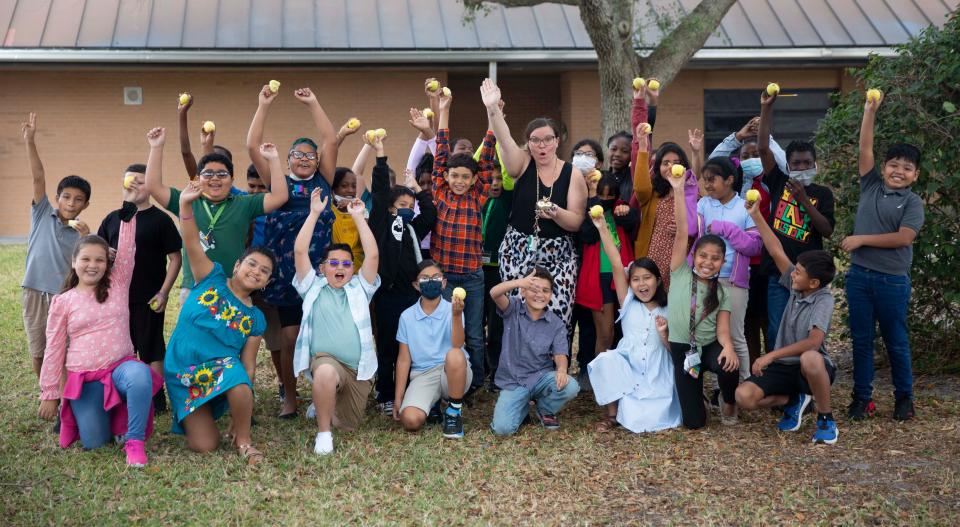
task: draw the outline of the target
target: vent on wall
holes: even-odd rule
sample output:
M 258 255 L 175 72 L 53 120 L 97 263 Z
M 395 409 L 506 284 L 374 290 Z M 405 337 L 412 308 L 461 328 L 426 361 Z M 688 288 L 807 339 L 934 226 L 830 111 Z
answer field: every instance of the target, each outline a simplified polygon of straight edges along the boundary
M 142 87 L 125 87 L 123 90 L 124 105 L 142 105 Z

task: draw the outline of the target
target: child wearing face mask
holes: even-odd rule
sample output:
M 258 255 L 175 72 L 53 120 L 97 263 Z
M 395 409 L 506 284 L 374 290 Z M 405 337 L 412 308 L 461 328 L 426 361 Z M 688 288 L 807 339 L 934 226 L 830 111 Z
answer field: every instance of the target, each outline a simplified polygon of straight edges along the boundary
M 596 335 L 594 347 L 594 357 L 613 347 L 614 340 L 615 308 L 618 298 L 614 283 L 614 268 L 621 269 L 633 260 L 633 250 L 629 234 L 637 224 L 637 214 L 626 202 L 620 199 L 617 181 L 607 173 L 598 180 L 588 177 L 588 190 L 587 213 L 579 234 L 582 250 L 582 263 L 576 289 L 575 303 L 590 310 Z M 591 216 L 591 208 L 599 205 L 603 211 L 600 217 L 604 219 L 604 226 L 615 243 L 618 254 L 617 258 L 611 260 L 606 252 L 601 249 L 600 241 L 602 237 L 596 226 L 596 221 Z
M 376 398 L 381 410 L 387 415 L 393 415 L 394 371 L 399 350 L 396 337 L 400 314 L 417 301 L 419 294 L 412 284 L 416 280 L 418 264 L 425 259 L 421 247 L 421 242 L 433 229 L 438 214 L 429 189 L 423 189 L 411 171 L 406 171 L 404 184 L 391 187 L 389 170 L 386 157 L 378 157 L 372 173 L 372 190 L 373 204 L 368 222 L 376 240 L 381 258 L 380 274 L 382 283 L 375 297 L 373 305 L 377 323 L 376 331 L 378 366 L 376 386 Z M 414 204 L 419 207 L 420 214 L 414 216 Z
M 770 130 L 773 120 L 773 107 L 777 96 L 768 96 L 765 91 L 761 95 L 761 114 L 758 129 L 758 148 L 764 172 L 764 181 L 768 187 L 771 201 L 768 222 L 783 247 L 785 253 L 792 263 L 796 263 L 798 255 L 809 250 L 823 250 L 825 239 L 830 239 L 835 226 L 833 193 L 829 187 L 813 183 L 817 170 L 815 149 L 812 143 L 797 141 L 791 142 L 786 149 L 787 172 L 783 171 L 770 142 Z M 768 342 L 776 342 L 782 315 L 790 297 L 790 290 L 780 283 L 780 272 L 768 255 L 761 265 L 763 272 L 768 275 L 767 292 Z

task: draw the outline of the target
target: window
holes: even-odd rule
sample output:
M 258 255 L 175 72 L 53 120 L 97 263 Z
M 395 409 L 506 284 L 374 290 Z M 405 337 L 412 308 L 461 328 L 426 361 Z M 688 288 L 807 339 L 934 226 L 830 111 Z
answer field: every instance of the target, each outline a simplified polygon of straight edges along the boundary
M 782 93 L 796 93 L 797 97 L 779 97 L 776 103 L 771 134 L 784 150 L 792 140 L 811 141 L 819 122 L 831 106 L 829 95 L 837 90 L 828 89 L 800 89 L 796 90 L 783 90 Z M 760 115 L 760 89 L 754 90 L 704 90 L 704 147 L 706 156 L 728 135 L 737 131 L 751 118 Z

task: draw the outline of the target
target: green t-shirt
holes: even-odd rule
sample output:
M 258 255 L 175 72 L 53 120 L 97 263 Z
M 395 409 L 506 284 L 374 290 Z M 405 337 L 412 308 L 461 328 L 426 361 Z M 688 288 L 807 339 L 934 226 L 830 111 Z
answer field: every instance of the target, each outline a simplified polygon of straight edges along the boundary
M 326 285 L 321 289 L 313 306 L 311 316 L 312 331 L 310 348 L 311 356 L 320 353 L 329 354 L 352 369 L 357 371 L 361 353 L 361 343 L 357 325 L 352 316 L 345 288 L 336 288 Z
M 691 279 L 695 279 L 691 269 L 685 261 L 677 270 L 671 272 L 670 279 L 670 287 L 668 295 L 668 319 L 669 341 L 674 343 L 689 344 L 689 332 L 692 289 Z M 695 329 L 696 345 L 704 346 L 717 340 L 717 315 L 719 311 L 731 312 L 731 302 L 720 284 L 716 285 L 719 299 L 719 307 L 701 320 L 705 296 L 708 291 L 708 286 L 698 280 L 696 305 L 698 323 Z
M 212 234 L 213 248 L 207 249 L 206 254 L 210 260 L 221 265 L 228 277 L 232 276 L 235 263 L 246 248 L 246 240 L 251 220 L 264 214 L 263 202 L 265 194 L 231 195 L 224 201 L 214 205 L 202 197 L 192 203 L 193 214 L 202 238 L 206 236 L 210 230 L 211 219 L 217 217 Z M 191 288 L 195 285 L 188 258 L 184 249 L 182 287 Z M 170 187 L 170 201 L 165 208 L 178 217 L 180 212 L 179 205 L 180 190 Z
M 612 238 L 615 241 L 618 252 L 620 248 L 620 241 L 612 210 L 604 212 L 607 226 Z M 612 273 L 611 263 L 601 245 L 600 250 L 600 273 Z

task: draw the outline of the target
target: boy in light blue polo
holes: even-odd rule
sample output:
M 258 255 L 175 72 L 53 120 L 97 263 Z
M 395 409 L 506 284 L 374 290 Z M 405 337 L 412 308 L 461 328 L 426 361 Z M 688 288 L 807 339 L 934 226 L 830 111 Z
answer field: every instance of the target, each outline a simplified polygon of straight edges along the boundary
M 450 303 L 440 296 L 447 283 L 439 266 L 433 260 L 424 260 L 418 266 L 418 276 L 413 285 L 421 294 L 420 300 L 401 314 L 397 335 L 399 350 L 395 373 L 394 419 L 399 420 L 406 430 L 413 432 L 422 428 L 431 409 L 442 397 L 448 399 L 449 403 L 443 415 L 443 436 L 449 438 L 463 438 L 462 407 L 464 394 L 472 379 L 472 371 L 468 366 L 468 356 L 464 348 L 463 299 L 454 295 Z

